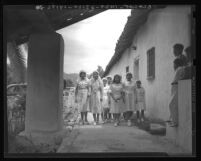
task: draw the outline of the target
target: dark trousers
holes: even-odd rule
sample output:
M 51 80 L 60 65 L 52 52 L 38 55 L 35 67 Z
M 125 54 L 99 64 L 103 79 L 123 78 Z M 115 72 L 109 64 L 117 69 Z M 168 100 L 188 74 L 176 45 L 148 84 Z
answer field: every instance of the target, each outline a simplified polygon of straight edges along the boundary
M 95 122 L 99 122 L 99 114 L 95 114 L 94 112 L 93 117 Z
M 120 115 L 122 114 L 118 113 L 114 113 L 113 115 L 114 121 L 119 123 L 120 121 Z
M 99 116 L 101 116 L 101 119 L 104 120 L 103 115 L 103 113 L 99 114 L 100 113 L 95 114 L 97 113 L 93 113 L 93 117 L 95 122 L 99 122 Z
M 137 119 L 142 118 L 144 118 L 144 110 L 141 110 L 141 114 L 140 111 L 137 111 Z
M 126 121 L 131 120 L 132 114 L 133 116 L 133 111 L 127 111 L 123 113 L 124 118 Z
M 104 108 L 103 110 L 104 116 L 104 120 L 109 119 L 111 119 L 111 113 L 109 113 L 110 109 L 108 108 Z
M 87 121 L 87 112 L 81 112 L 81 120 L 83 121 L 85 121 L 83 120 Z M 84 118 L 85 118 L 86 119 L 84 119 Z

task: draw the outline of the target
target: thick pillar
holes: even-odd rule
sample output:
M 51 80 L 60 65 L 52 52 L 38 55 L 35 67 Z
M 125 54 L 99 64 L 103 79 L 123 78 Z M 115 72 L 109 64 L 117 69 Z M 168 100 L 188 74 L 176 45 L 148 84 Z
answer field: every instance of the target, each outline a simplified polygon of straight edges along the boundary
M 28 85 L 27 92 L 26 105 L 25 128 L 25 133 L 44 132 L 57 132 L 63 129 L 62 109 L 63 107 L 63 65 L 64 49 L 64 45 L 63 40 L 60 34 L 54 33 L 49 33 L 47 34 L 37 34 L 31 35 L 29 40 L 28 63 L 27 79 Z

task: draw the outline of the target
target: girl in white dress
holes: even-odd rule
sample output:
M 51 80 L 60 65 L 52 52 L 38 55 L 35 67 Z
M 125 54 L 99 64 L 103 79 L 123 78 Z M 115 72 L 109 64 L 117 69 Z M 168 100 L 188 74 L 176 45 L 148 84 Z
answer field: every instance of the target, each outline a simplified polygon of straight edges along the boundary
M 91 110 L 93 114 L 94 121 L 94 125 L 97 125 L 95 124 L 99 123 L 99 115 L 103 113 L 102 106 L 102 102 L 101 104 L 103 97 L 103 84 L 101 78 L 99 77 L 99 73 L 96 71 L 94 71 L 93 74 L 93 76 L 90 82 L 91 88 Z M 103 118 L 102 119 L 103 121 Z
M 137 117 L 137 122 L 141 122 L 139 121 L 143 122 L 144 120 L 144 111 L 146 110 L 145 97 L 145 91 L 143 87 L 141 85 L 141 81 L 137 80 L 139 81 L 136 81 L 137 88 L 136 89 L 136 98 L 135 102 L 136 101 Z
M 81 112 L 81 124 L 88 124 L 87 117 L 88 108 L 88 104 L 90 93 L 90 86 L 89 81 L 86 77 L 86 72 L 84 71 L 80 71 L 79 76 L 79 78 L 76 85 L 75 94 L 75 102 L 78 103 L 78 107 L 80 112 Z M 85 122 L 84 120 L 85 117 Z
M 120 116 L 123 111 L 124 100 L 123 89 L 123 84 L 121 82 L 121 76 L 119 75 L 115 75 L 113 81 L 113 82 L 110 87 L 110 91 L 109 91 L 111 99 L 110 98 L 111 108 L 110 112 L 114 115 L 113 116 L 115 122 L 114 126 L 118 126 L 120 122 Z
M 103 99 L 102 103 L 103 113 L 104 122 L 110 121 L 108 120 L 110 119 L 109 116 L 110 107 L 109 104 L 109 88 L 110 88 L 107 84 L 107 79 L 105 78 L 101 79 L 103 80 L 103 86 L 104 84 L 103 91 Z
M 132 80 L 132 75 L 131 73 L 127 73 L 126 75 L 126 79 L 127 79 L 124 84 L 125 100 L 125 109 L 124 113 L 125 119 L 127 122 L 128 126 L 131 126 L 131 118 L 136 108 L 135 100 L 136 95 L 136 91 L 135 87 L 136 88 L 135 84 Z

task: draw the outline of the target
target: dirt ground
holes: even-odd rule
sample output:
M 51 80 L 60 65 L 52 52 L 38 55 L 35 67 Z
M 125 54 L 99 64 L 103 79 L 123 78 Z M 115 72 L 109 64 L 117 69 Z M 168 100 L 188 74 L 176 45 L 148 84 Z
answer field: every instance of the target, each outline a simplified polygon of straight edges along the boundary
M 57 153 L 88 152 L 163 152 L 169 155 L 186 155 L 185 151 L 179 147 L 176 146 L 167 140 L 165 136 L 153 135 L 149 134 L 147 131 L 140 129 L 136 126 L 128 127 L 122 123 L 120 126 L 116 127 L 111 123 L 100 125 L 75 125 L 70 135 L 64 139 L 62 143 L 57 152 Z M 91 122 L 94 120 L 92 118 L 88 118 L 89 122 Z M 92 116 L 87 116 L 90 117 Z

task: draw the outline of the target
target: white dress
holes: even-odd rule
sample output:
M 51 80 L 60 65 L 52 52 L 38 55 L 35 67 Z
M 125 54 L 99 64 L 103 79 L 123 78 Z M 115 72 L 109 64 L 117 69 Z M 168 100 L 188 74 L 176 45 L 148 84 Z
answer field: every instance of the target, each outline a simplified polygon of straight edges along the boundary
M 105 108 L 109 108 L 108 99 L 109 99 L 108 96 L 110 87 L 107 85 L 104 87 L 103 88 L 103 99 L 102 104 L 103 110 Z
M 77 89 L 78 93 L 77 94 L 78 108 L 80 112 L 86 112 L 88 111 L 88 107 L 89 103 L 88 95 L 90 95 L 90 86 L 89 81 L 85 79 L 86 80 L 78 80 L 77 85 Z
M 126 81 L 124 84 L 125 100 L 125 107 L 124 111 L 126 112 L 127 111 L 135 111 L 136 109 L 135 98 L 136 100 L 136 89 L 135 89 L 136 87 L 134 82 L 132 81 Z
M 102 107 L 102 103 L 101 103 L 100 99 L 103 98 L 103 84 L 101 79 L 94 80 L 92 77 L 90 84 L 91 86 L 91 103 L 90 101 L 91 108 L 91 112 L 95 114 L 101 114 L 103 111 Z
M 136 110 L 146 110 L 145 97 L 145 91 L 143 87 L 139 87 L 141 88 L 136 88 Z
M 111 84 L 110 89 L 110 91 L 108 92 L 112 93 L 114 98 L 116 99 L 121 98 L 121 99 L 116 102 L 114 100 L 111 96 L 110 98 L 112 99 L 110 99 L 111 101 L 111 107 L 110 112 L 113 113 L 122 113 L 123 111 L 123 107 L 125 104 L 123 102 L 122 96 L 123 88 L 123 84 L 119 83 L 121 84 Z

